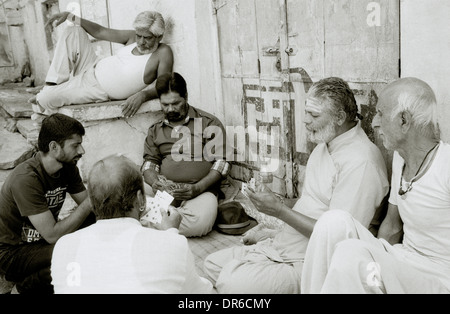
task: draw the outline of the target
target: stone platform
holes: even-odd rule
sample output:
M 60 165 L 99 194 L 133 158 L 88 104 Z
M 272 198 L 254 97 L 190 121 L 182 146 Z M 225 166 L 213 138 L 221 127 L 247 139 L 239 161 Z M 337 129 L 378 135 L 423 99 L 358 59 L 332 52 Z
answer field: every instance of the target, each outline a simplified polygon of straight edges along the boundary
M 142 165 L 144 144 L 148 129 L 151 125 L 162 118 L 163 114 L 160 108 L 159 100 L 153 100 L 143 104 L 135 116 L 127 119 L 122 116 L 122 101 L 113 101 L 89 104 L 66 106 L 61 108 L 59 112 L 72 117 L 81 122 L 86 130 L 86 134 L 83 138 L 83 146 L 86 152 L 80 161 L 79 166 L 83 179 L 87 178 L 89 170 L 96 161 L 113 154 L 121 154 L 126 156 L 138 165 Z M 12 119 L 17 120 L 17 132 L 13 133 L 6 131 L 3 125 L 0 131 L 0 169 L 6 170 L 11 169 L 24 160 L 29 157 L 37 140 L 39 129 L 31 119 L 32 110 L 28 100 L 34 95 L 26 92 L 24 88 L 1 88 L 0 93 L 0 114 L 5 120 Z
M 153 100 L 143 104 L 135 116 L 127 119 L 122 116 L 122 101 L 115 101 L 93 104 L 78 105 L 63 107 L 58 112 L 73 117 L 82 123 L 86 130 L 86 134 L 83 138 L 83 146 L 86 152 L 84 156 L 79 163 L 79 167 L 83 178 L 86 179 L 89 171 L 95 162 L 110 155 L 117 154 L 121 154 L 127 157 L 140 166 L 143 161 L 144 142 L 147 135 L 148 129 L 152 124 L 163 118 L 163 114 L 160 108 L 159 100 Z

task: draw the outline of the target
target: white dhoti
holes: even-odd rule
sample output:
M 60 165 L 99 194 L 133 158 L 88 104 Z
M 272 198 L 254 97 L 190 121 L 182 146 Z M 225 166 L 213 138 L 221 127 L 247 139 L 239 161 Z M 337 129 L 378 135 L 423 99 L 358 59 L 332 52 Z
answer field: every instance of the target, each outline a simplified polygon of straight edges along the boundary
M 98 58 L 95 52 L 87 34 L 81 26 L 65 27 L 56 45 L 53 59 L 46 77 L 46 82 L 58 84 L 54 86 L 45 86 L 41 92 L 36 97 L 38 106 L 33 106 L 34 112 L 49 114 L 57 112 L 57 109 L 65 105 L 78 104 L 102 101 L 107 101 L 109 98 L 105 91 L 99 85 L 95 77 L 94 68 Z
M 217 196 L 210 192 L 205 192 L 190 200 L 183 201 L 177 210 L 182 217 L 182 220 L 179 227 L 179 234 L 189 237 L 200 237 L 209 233 L 212 229 L 217 218 L 218 202 Z M 152 188 L 148 184 L 144 184 L 145 192 L 149 197 L 154 197 L 155 194 Z
M 276 250 L 269 251 L 272 245 L 264 243 L 272 241 L 270 239 L 255 245 L 249 246 L 239 246 L 221 250 L 208 256 L 204 263 L 204 269 L 208 278 L 215 286 L 218 292 L 227 294 L 231 293 L 244 294 L 296 294 L 300 293 L 301 262 L 295 263 L 284 263 Z
M 179 229 L 179 233 L 187 237 L 198 237 L 206 235 L 212 230 L 217 216 L 218 204 L 218 199 L 212 192 L 205 192 L 190 200 L 184 201 L 178 209 L 178 212 L 182 215 L 182 220 Z
M 408 248 L 401 244 L 391 245 L 383 239 L 377 239 L 364 227 L 348 213 L 344 211 L 334 210 L 323 214 L 316 225 L 307 249 L 302 275 L 302 293 L 388 293 L 392 294 L 405 293 L 450 293 L 450 291 L 439 277 L 449 271 L 444 266 Z
M 318 144 L 309 158 L 301 198 L 292 209 L 316 220 L 324 213 L 331 209 L 344 209 L 368 227 L 376 210 L 388 191 L 388 184 L 384 161 L 381 154 L 369 140 L 359 125 L 353 129 L 338 137 L 328 144 Z M 300 293 L 303 262 L 309 238 L 291 226 L 286 224 L 273 240 L 266 240 L 249 247 L 239 247 L 214 253 L 207 257 L 204 264 L 205 271 L 220 293 Z

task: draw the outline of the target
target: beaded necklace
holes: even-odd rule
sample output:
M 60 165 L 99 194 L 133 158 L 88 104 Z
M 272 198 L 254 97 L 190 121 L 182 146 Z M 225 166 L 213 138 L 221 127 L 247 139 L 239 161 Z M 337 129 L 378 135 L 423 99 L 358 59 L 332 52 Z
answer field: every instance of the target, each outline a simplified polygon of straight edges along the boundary
M 403 174 L 406 166 L 406 162 L 403 166 L 401 175 L 400 180 L 400 187 L 398 193 L 404 201 L 406 199 L 407 195 L 408 192 L 412 190 L 413 184 L 413 183 L 417 181 L 418 177 L 419 174 L 429 155 L 438 147 L 440 143 L 437 143 L 433 148 L 428 151 L 418 169 L 415 175 L 407 185 L 406 190 L 403 189 Z

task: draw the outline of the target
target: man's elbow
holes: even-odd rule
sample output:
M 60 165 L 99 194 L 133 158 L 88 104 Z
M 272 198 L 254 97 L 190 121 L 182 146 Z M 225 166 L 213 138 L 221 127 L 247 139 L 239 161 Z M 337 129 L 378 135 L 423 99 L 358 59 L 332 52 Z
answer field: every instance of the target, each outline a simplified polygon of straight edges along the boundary
M 41 232 L 41 237 L 49 244 L 54 244 L 65 234 L 62 234 L 58 233 L 55 229 L 55 231 L 42 234 Z
M 53 245 L 51 244 L 56 244 L 56 243 L 59 239 L 62 236 L 51 235 L 47 235 L 49 236 L 43 236 L 43 238 L 48 244 Z

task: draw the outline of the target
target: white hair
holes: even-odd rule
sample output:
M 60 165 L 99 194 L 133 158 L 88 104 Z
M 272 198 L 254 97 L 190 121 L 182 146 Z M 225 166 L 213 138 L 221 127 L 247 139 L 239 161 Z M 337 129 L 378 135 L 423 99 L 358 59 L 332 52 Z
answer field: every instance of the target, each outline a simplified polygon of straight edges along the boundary
M 394 83 L 395 87 L 400 87 L 391 89 L 393 97 L 390 99 L 397 100 L 397 103 L 392 110 L 391 115 L 392 119 L 404 112 L 408 112 L 411 114 L 413 126 L 419 130 L 422 135 L 439 138 L 438 114 L 436 97 L 434 92 L 428 84 L 416 78 L 406 78 L 398 81 L 398 83 Z
M 164 19 L 160 13 L 155 11 L 145 11 L 138 14 L 132 26 L 137 30 L 141 30 L 150 31 L 155 37 L 163 36 L 165 31 L 165 23 Z

